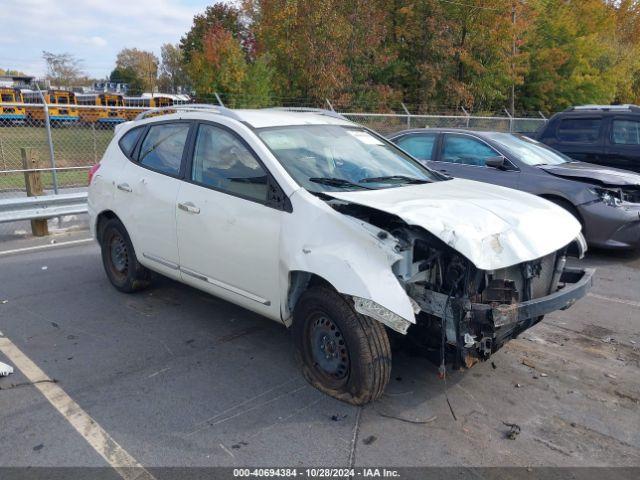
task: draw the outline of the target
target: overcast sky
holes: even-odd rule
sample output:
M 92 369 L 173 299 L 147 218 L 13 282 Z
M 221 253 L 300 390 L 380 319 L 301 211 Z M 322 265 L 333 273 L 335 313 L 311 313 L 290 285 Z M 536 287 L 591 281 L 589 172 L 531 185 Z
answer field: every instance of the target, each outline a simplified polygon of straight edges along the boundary
M 0 68 L 20 70 L 31 75 L 42 76 L 46 70 L 42 55 L 43 49 L 57 54 L 67 52 L 82 60 L 83 70 L 92 77 L 105 78 L 113 68 L 117 52 L 126 46 L 152 51 L 159 56 L 161 43 L 176 43 L 190 26 L 194 15 L 203 11 L 207 5 L 212 4 L 215 0 L 0 0 L 0 16 L 3 26 L 0 30 Z

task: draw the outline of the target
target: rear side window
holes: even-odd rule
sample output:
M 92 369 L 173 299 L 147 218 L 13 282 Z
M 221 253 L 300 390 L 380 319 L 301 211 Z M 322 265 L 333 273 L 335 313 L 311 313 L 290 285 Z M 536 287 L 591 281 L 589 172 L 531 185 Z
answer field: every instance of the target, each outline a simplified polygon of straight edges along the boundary
M 626 145 L 640 145 L 640 122 L 631 120 L 614 120 L 612 130 L 612 143 Z
M 434 146 L 436 138 L 436 134 L 410 134 L 399 139 L 397 143 L 401 148 L 416 158 L 423 161 L 432 160 Z
M 486 159 L 498 156 L 499 154 L 485 143 L 471 137 L 451 135 L 446 135 L 442 155 L 442 160 L 448 162 L 476 166 L 484 166 Z
M 198 132 L 193 158 L 192 179 L 196 183 L 214 188 L 228 193 L 245 197 L 262 202 L 266 202 L 267 196 L 268 177 L 266 172 L 245 145 L 233 134 L 223 129 L 210 125 L 200 125 Z
M 123 135 L 119 142 L 120 147 L 123 152 L 126 156 L 130 156 L 131 153 L 138 140 L 143 129 L 141 126 L 136 128 L 132 129 Z
M 165 123 L 151 126 L 141 146 L 138 160 L 140 164 L 162 173 L 176 176 L 179 172 L 184 149 L 190 125 L 186 123 Z
M 557 136 L 560 141 L 574 143 L 594 143 L 598 141 L 602 120 L 601 118 L 566 118 L 561 120 L 557 132 Z

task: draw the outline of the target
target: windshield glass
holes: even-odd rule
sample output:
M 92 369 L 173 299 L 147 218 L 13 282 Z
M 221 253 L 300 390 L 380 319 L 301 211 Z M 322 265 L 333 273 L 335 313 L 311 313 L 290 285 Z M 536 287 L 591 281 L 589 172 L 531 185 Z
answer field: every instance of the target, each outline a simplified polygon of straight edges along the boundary
M 311 191 L 336 191 L 387 188 L 436 181 L 442 179 L 437 174 L 426 168 L 387 142 L 360 128 L 335 125 L 299 125 L 301 126 L 271 127 L 258 130 L 258 135 L 277 158 L 290 175 L 304 188 Z
M 558 165 L 572 161 L 570 158 L 559 152 L 552 149 L 541 143 L 522 135 L 515 135 L 507 133 L 492 133 L 487 136 L 493 140 L 511 151 L 521 161 L 529 165 Z

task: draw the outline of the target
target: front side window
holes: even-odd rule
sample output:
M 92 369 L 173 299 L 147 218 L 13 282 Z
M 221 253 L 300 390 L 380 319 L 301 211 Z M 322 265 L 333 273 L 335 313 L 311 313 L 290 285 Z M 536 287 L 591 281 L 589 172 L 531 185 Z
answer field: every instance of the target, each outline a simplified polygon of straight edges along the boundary
M 599 138 L 599 134 L 602 122 L 601 118 L 564 118 L 559 124 L 557 132 L 557 136 L 560 141 L 572 143 L 595 143 Z
M 199 126 L 193 158 L 191 179 L 196 183 L 230 193 L 263 202 L 267 201 L 268 177 L 266 172 L 245 145 L 236 136 L 224 129 L 210 125 L 204 124 Z
M 165 174 L 174 175 L 178 175 L 180 168 L 183 152 L 189 129 L 189 124 L 185 123 L 166 123 L 151 126 L 141 146 L 138 160 L 140 164 Z
M 399 139 L 396 143 L 404 150 L 413 156 L 413 157 L 423 161 L 432 160 L 434 146 L 436 138 L 436 134 L 409 134 Z
M 495 157 L 500 155 L 496 151 L 483 142 L 472 137 L 452 135 L 446 135 L 442 153 L 442 161 L 453 163 L 477 166 L 485 166 L 486 159 Z
M 361 128 L 338 125 L 300 125 L 294 126 L 274 127 L 259 129 L 258 134 L 261 139 L 296 182 L 311 192 L 331 191 L 360 190 L 395 187 L 415 183 L 423 183 L 441 180 L 439 176 L 399 150 L 392 143 L 375 136 Z
M 558 165 L 573 161 L 569 157 L 537 141 L 522 135 L 506 133 L 496 133 L 486 134 L 491 140 L 512 153 L 517 159 L 526 164 L 531 166 L 546 165 Z
M 624 145 L 640 145 L 640 122 L 631 120 L 613 120 L 612 137 L 612 143 Z

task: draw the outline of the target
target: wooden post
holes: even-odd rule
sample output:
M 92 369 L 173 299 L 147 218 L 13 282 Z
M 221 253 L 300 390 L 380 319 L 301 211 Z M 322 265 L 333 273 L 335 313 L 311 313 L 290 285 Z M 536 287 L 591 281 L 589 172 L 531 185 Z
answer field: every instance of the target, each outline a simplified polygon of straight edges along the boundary
M 43 195 L 43 186 L 41 177 L 41 173 L 38 169 L 39 165 L 35 149 L 31 148 L 21 148 L 21 154 L 24 173 L 27 197 Z M 45 236 L 49 234 L 48 229 L 48 224 L 46 219 L 31 220 L 31 228 L 34 236 Z

